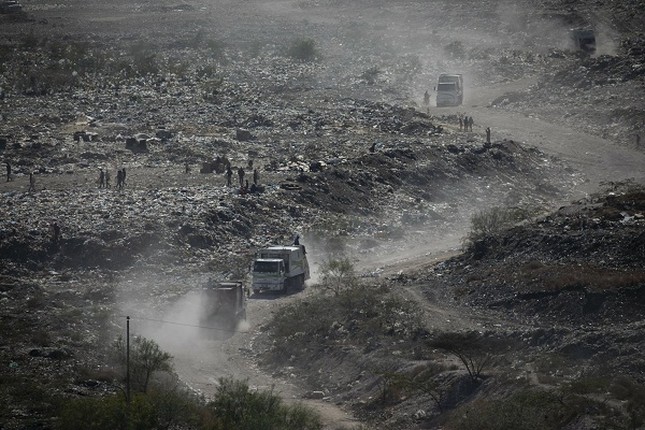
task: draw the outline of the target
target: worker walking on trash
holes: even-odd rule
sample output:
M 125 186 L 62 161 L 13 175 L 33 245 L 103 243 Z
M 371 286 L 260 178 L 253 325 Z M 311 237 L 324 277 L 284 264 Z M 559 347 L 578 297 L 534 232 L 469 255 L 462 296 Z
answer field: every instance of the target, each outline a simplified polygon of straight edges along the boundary
M 243 168 L 241 166 L 239 169 L 238 167 L 238 172 L 240 187 L 243 187 L 244 185 L 244 180 L 245 172 Z
M 54 246 L 58 246 L 60 238 L 60 227 L 57 222 L 53 222 L 52 227 L 52 243 Z
M 35 177 L 33 173 L 34 172 L 30 172 L 29 181 L 29 186 L 28 191 L 31 192 L 35 191 Z
M 227 187 L 230 187 L 232 184 L 232 177 L 233 173 L 230 164 L 228 164 L 226 173 L 227 181 Z

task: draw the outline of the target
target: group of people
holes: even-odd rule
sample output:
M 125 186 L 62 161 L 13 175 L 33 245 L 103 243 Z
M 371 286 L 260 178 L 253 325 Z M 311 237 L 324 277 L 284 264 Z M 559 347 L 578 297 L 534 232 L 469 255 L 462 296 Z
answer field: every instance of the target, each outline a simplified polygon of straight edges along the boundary
M 99 188 L 111 188 L 111 177 L 110 172 L 106 170 L 100 169 L 98 180 L 98 184 Z M 125 186 L 126 176 L 126 169 L 122 168 L 117 171 L 117 183 L 116 185 L 117 189 L 121 189 Z
M 468 131 L 472 132 L 473 131 L 472 126 L 473 128 L 474 121 L 472 116 L 460 115 L 459 118 L 459 125 L 460 131 Z
M 28 192 L 32 192 L 36 190 L 36 179 L 33 172 L 29 172 L 29 183 Z M 14 180 L 11 164 L 7 161 L 5 161 L 6 167 L 6 182 L 10 182 Z
M 243 167 L 239 167 L 237 170 L 238 178 L 240 186 L 240 190 L 243 192 L 249 192 L 249 184 L 248 180 L 245 180 L 246 173 Z M 227 180 L 227 185 L 228 187 L 232 186 L 232 181 L 233 171 L 231 165 L 229 164 L 225 173 Z M 257 168 L 253 168 L 253 185 L 257 186 L 259 183 L 259 172 Z

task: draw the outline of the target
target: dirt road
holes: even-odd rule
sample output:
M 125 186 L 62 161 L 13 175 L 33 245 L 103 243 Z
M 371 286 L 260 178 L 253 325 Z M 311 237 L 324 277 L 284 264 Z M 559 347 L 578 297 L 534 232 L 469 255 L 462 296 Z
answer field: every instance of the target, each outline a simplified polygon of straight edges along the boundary
M 326 428 L 331 429 L 351 428 L 359 422 L 350 414 L 326 399 L 312 399 L 291 375 L 286 365 L 281 375 L 270 375 L 260 369 L 258 363 L 258 351 L 255 346 L 255 340 L 270 321 L 273 313 L 278 311 L 283 306 L 313 293 L 310 289 L 297 294 L 288 296 L 263 294 L 249 299 L 247 308 L 248 320 L 240 324 L 234 333 L 216 328 L 196 327 L 195 321 L 190 318 L 196 314 L 197 305 L 194 297 L 187 297 L 171 308 L 162 320 L 170 322 L 143 329 L 144 334 L 157 340 L 162 347 L 173 355 L 175 369 L 181 380 L 196 392 L 210 399 L 216 392 L 219 379 L 228 377 L 246 381 L 252 390 L 272 391 L 280 395 L 287 403 L 298 402 L 309 406 L 318 412 Z
M 642 183 L 645 179 L 645 153 L 590 134 L 549 122 L 535 116 L 531 116 L 490 107 L 493 101 L 507 93 L 526 89 L 534 82 L 531 78 L 495 86 L 479 88 L 471 88 L 463 106 L 451 108 L 432 108 L 430 114 L 441 114 L 465 112 L 476 120 L 473 132 L 478 140 L 485 141 L 485 127 L 491 127 L 491 140 L 512 139 L 538 148 L 546 153 L 557 157 L 567 162 L 570 166 L 584 176 L 586 182 L 577 190 L 582 194 L 597 191 L 600 183 L 632 179 Z

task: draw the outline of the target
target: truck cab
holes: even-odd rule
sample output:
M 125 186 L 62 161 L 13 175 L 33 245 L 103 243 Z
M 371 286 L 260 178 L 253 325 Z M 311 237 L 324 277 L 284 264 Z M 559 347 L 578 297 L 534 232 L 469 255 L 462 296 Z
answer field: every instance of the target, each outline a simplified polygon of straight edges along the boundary
M 295 288 L 302 289 L 306 280 L 310 278 L 305 248 L 303 245 L 294 245 L 290 246 L 272 246 L 258 250 L 252 266 L 252 288 L 255 294 L 265 291 L 273 291 L 287 293 L 289 288 Z

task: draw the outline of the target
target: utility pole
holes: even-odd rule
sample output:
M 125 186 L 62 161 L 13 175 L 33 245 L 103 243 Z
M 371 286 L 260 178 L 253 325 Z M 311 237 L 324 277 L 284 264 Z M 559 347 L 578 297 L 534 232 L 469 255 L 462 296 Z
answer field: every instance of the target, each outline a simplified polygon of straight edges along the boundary
M 130 402 L 130 318 L 128 315 L 126 318 L 126 402 L 129 409 Z

